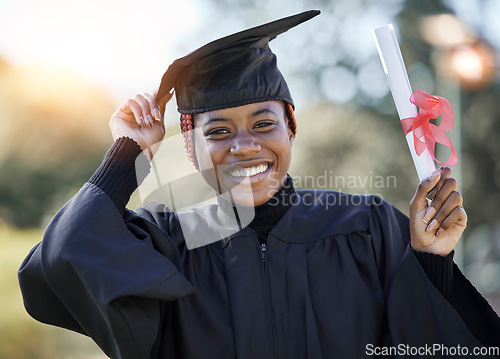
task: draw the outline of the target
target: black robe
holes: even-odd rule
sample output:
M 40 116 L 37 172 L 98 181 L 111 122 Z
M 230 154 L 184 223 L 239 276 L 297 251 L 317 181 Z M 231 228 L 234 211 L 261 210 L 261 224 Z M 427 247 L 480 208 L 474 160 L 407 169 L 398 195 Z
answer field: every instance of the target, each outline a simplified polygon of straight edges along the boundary
M 92 337 L 110 358 L 263 359 L 363 358 L 388 353 L 411 357 L 446 357 L 445 352 L 430 352 L 439 343 L 442 350 L 467 350 L 467 357 L 490 358 L 471 354 L 485 345 L 499 345 L 500 320 L 488 304 L 455 266 L 453 270 L 453 289 L 449 301 L 432 285 L 410 247 L 408 218 L 389 204 L 376 197 L 350 195 L 328 191 L 298 191 L 297 199 L 267 236 L 265 253 L 255 230 L 248 227 L 224 240 L 187 251 L 177 216 L 162 205 L 152 204 L 135 212 L 127 211 L 122 215 L 111 200 L 98 186 L 88 183 L 59 212 L 48 227 L 43 240 L 28 255 L 18 273 L 27 311 L 37 320 L 79 332 Z M 207 205 L 197 211 L 200 218 L 208 218 L 213 208 Z M 335 205 L 325 206 L 328 195 L 330 203 L 335 200 Z

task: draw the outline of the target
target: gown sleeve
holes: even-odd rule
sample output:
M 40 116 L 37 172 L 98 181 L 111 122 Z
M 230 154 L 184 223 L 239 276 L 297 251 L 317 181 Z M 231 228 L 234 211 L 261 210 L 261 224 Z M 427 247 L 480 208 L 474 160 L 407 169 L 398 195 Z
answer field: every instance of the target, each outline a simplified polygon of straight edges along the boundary
M 430 281 L 410 245 L 408 218 L 385 201 L 372 205 L 372 216 L 371 231 L 373 236 L 379 239 L 382 247 L 383 269 L 386 294 L 386 308 L 388 324 L 392 345 L 396 346 L 403 343 L 414 348 L 427 348 L 433 345 L 435 350 L 444 350 L 440 354 L 445 357 L 446 351 L 464 348 L 462 354 L 466 351 L 471 355 L 476 348 L 500 347 L 500 319 L 484 298 L 463 275 L 457 266 L 453 264 L 452 289 L 446 298 Z M 427 351 L 423 357 L 430 353 Z
M 115 359 L 155 357 L 160 327 L 161 301 L 171 301 L 189 294 L 194 290 L 182 274 L 177 251 L 167 231 L 130 211 L 121 212 L 113 201 L 102 189 L 91 183 L 86 183 L 76 195 L 60 210 L 46 229 L 43 240 L 31 251 L 19 270 L 19 279 L 26 309 L 30 315 L 39 321 L 76 331 L 91 337 L 107 355 Z

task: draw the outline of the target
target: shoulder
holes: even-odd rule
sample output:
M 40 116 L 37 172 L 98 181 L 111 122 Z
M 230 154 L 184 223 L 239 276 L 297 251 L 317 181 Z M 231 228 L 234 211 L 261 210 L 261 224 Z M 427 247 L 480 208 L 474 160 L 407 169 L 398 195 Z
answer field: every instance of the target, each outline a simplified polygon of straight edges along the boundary
M 368 233 L 372 231 L 374 223 L 389 217 L 385 213 L 392 212 L 394 207 L 388 202 L 375 195 L 360 195 L 328 190 L 297 190 L 290 208 L 279 227 L 286 228 L 286 232 L 302 237 L 318 239 L 336 235 L 347 235 L 356 232 L 363 232 Z
M 377 195 L 369 195 L 351 194 L 343 192 L 328 190 L 298 190 L 296 201 L 303 212 L 311 215 L 324 216 L 334 216 L 340 220 L 348 219 L 352 216 L 360 216 L 368 218 L 371 217 L 373 210 L 379 206 L 392 206 Z
M 240 229 L 235 216 L 230 216 L 219 210 L 217 205 L 213 204 L 208 204 L 183 211 L 172 211 L 172 209 L 161 203 L 149 203 L 145 207 L 137 209 L 136 213 L 130 211 L 128 220 L 137 223 L 143 228 L 148 228 L 148 233 L 151 229 L 151 226 L 156 226 L 165 233 L 173 240 L 176 246 L 186 246 L 190 249 L 214 243 L 231 235 L 237 233 Z

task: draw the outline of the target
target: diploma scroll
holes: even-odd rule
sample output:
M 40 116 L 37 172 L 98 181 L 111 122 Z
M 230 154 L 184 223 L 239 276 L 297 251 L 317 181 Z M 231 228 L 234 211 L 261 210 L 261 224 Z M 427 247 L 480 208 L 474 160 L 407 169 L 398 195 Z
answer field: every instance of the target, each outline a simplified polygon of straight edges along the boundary
M 410 102 L 412 91 L 397 38 L 392 23 L 375 29 L 374 28 L 373 32 L 382 64 L 397 110 L 400 120 L 417 116 L 417 109 L 415 105 Z M 414 144 L 413 133 L 409 132 L 406 136 L 407 141 L 416 170 L 420 181 L 429 176 L 435 169 L 435 163 L 429 151 L 426 149 L 420 156 L 416 154 Z

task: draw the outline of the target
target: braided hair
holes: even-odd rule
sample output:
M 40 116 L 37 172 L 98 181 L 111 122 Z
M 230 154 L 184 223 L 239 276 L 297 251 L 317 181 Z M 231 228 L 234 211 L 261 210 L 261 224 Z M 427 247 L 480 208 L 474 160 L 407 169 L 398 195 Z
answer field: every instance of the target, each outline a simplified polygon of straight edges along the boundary
M 196 161 L 194 145 L 193 138 L 193 127 L 194 129 L 193 116 L 190 114 L 181 114 L 180 118 L 180 122 L 181 132 L 183 136 L 184 140 L 184 144 L 186 155 L 190 162 L 192 163 L 196 170 L 199 170 L 197 161 Z M 288 120 L 288 125 L 294 137 L 296 134 L 297 128 L 296 121 L 292 106 L 289 102 L 285 102 L 285 110 L 286 116 Z

